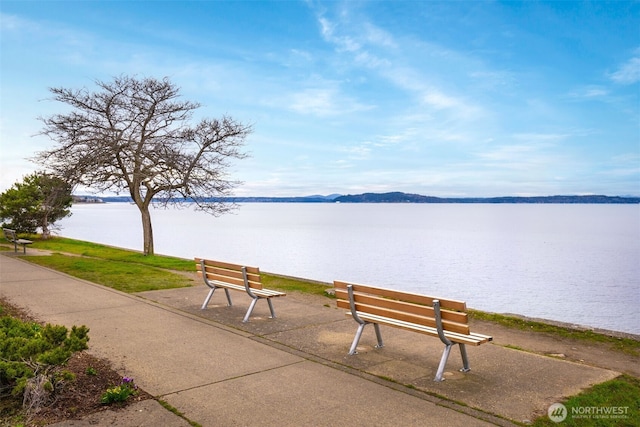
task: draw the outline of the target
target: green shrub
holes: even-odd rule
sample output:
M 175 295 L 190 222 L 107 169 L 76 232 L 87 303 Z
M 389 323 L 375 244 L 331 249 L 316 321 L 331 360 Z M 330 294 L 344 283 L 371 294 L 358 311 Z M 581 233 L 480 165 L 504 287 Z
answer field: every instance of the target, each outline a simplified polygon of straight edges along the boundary
M 35 410 L 48 401 L 60 383 L 73 379 L 70 375 L 62 369 L 73 353 L 87 349 L 88 335 L 89 330 L 86 326 L 72 327 L 71 331 L 63 326 L 49 324 L 42 326 L 34 322 L 24 322 L 9 316 L 0 317 L 0 393 L 8 392 L 14 396 L 22 395 L 25 406 L 29 409 Z

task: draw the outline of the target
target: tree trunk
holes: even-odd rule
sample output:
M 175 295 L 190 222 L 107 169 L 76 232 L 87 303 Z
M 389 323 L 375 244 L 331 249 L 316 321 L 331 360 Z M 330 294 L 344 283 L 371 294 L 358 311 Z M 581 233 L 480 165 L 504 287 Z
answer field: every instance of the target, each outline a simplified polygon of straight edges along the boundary
M 140 210 L 141 214 L 143 231 L 143 249 L 144 255 L 154 255 L 153 233 L 150 213 L 148 204 L 142 206 L 138 206 Z
M 42 231 L 42 239 L 47 241 L 50 237 L 50 232 L 48 224 L 48 216 L 45 215 L 42 219 L 40 224 Z
M 44 225 L 40 228 L 42 228 L 42 238 L 43 240 L 47 240 L 51 237 L 51 233 L 49 229 L 46 225 Z

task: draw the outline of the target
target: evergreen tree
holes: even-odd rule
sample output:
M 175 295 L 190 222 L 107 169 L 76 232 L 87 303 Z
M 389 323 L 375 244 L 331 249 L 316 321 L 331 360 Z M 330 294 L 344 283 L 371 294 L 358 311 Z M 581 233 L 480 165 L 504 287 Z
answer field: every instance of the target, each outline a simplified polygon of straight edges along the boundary
M 36 233 L 40 228 L 42 236 L 46 240 L 50 235 L 51 227 L 56 221 L 71 215 L 70 208 L 72 203 L 71 186 L 63 180 L 48 174 L 37 172 L 23 178 L 23 182 L 17 182 L 9 189 L 0 195 L 0 218 L 3 222 L 3 227 L 11 228 L 21 233 Z

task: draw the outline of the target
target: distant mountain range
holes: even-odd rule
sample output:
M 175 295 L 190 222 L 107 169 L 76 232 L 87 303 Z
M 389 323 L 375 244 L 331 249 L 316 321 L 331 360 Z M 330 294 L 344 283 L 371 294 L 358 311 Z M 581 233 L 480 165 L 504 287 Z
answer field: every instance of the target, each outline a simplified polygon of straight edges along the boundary
M 596 195 L 565 195 L 522 197 L 510 196 L 483 198 L 478 197 L 456 198 L 444 198 L 399 192 L 389 192 L 387 193 L 366 193 L 355 195 L 347 195 L 333 194 L 325 196 L 319 195 L 292 197 L 229 197 L 221 199 L 210 199 L 239 203 L 485 203 L 502 204 L 507 203 L 552 204 L 636 204 L 640 203 L 640 197 L 631 197 Z M 132 198 L 124 196 L 106 197 L 84 196 L 74 196 L 74 203 L 104 203 L 125 202 L 132 203 Z
M 334 199 L 334 202 L 347 203 L 497 203 L 561 203 L 565 204 L 578 203 L 619 204 L 623 203 L 627 204 L 629 203 L 633 204 L 640 203 L 640 198 L 636 197 L 629 197 L 594 195 L 577 196 L 571 195 L 539 196 L 529 197 L 522 197 L 510 196 L 483 198 L 474 197 L 464 198 L 444 198 L 414 194 L 410 194 L 399 192 L 391 192 L 389 193 L 366 193 L 358 195 L 354 195 L 340 196 Z

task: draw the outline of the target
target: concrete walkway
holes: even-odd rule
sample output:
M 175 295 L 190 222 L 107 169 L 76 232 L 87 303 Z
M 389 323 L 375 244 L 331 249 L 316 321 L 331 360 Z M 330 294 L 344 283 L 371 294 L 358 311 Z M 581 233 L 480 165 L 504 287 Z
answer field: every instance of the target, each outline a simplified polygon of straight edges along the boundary
M 266 302 L 259 302 L 249 323 L 240 323 L 250 299 L 239 292 L 233 292 L 234 306 L 227 307 L 224 295 L 215 295 L 206 311 L 199 308 L 207 292 L 203 285 L 186 288 L 129 295 L 26 262 L 6 253 L 0 259 L 0 296 L 29 311 L 40 320 L 68 326 L 85 325 L 90 328 L 90 353 L 108 359 L 121 374 L 132 377 L 142 389 L 175 408 L 188 419 L 203 426 L 268 426 L 272 425 L 437 426 L 513 425 L 511 421 L 523 422 L 546 412 L 549 405 L 592 385 L 616 377 L 617 372 L 564 361 L 490 344 L 468 349 L 472 371 L 465 374 L 456 371 L 461 363 L 457 350 L 452 351 L 445 374 L 446 382 L 432 382 L 443 347 L 437 339 L 395 329 L 382 329 L 386 347 L 376 350 L 374 332 L 365 330 L 357 355 L 346 356 L 357 325 L 330 299 L 305 295 L 291 295 L 273 301 L 278 318 L 269 320 Z M 126 411 L 104 412 L 84 420 L 69 420 L 56 426 L 188 426 L 187 421 L 166 410 L 155 401 L 145 401 L 130 406 Z M 492 334 L 491 329 L 476 332 Z

